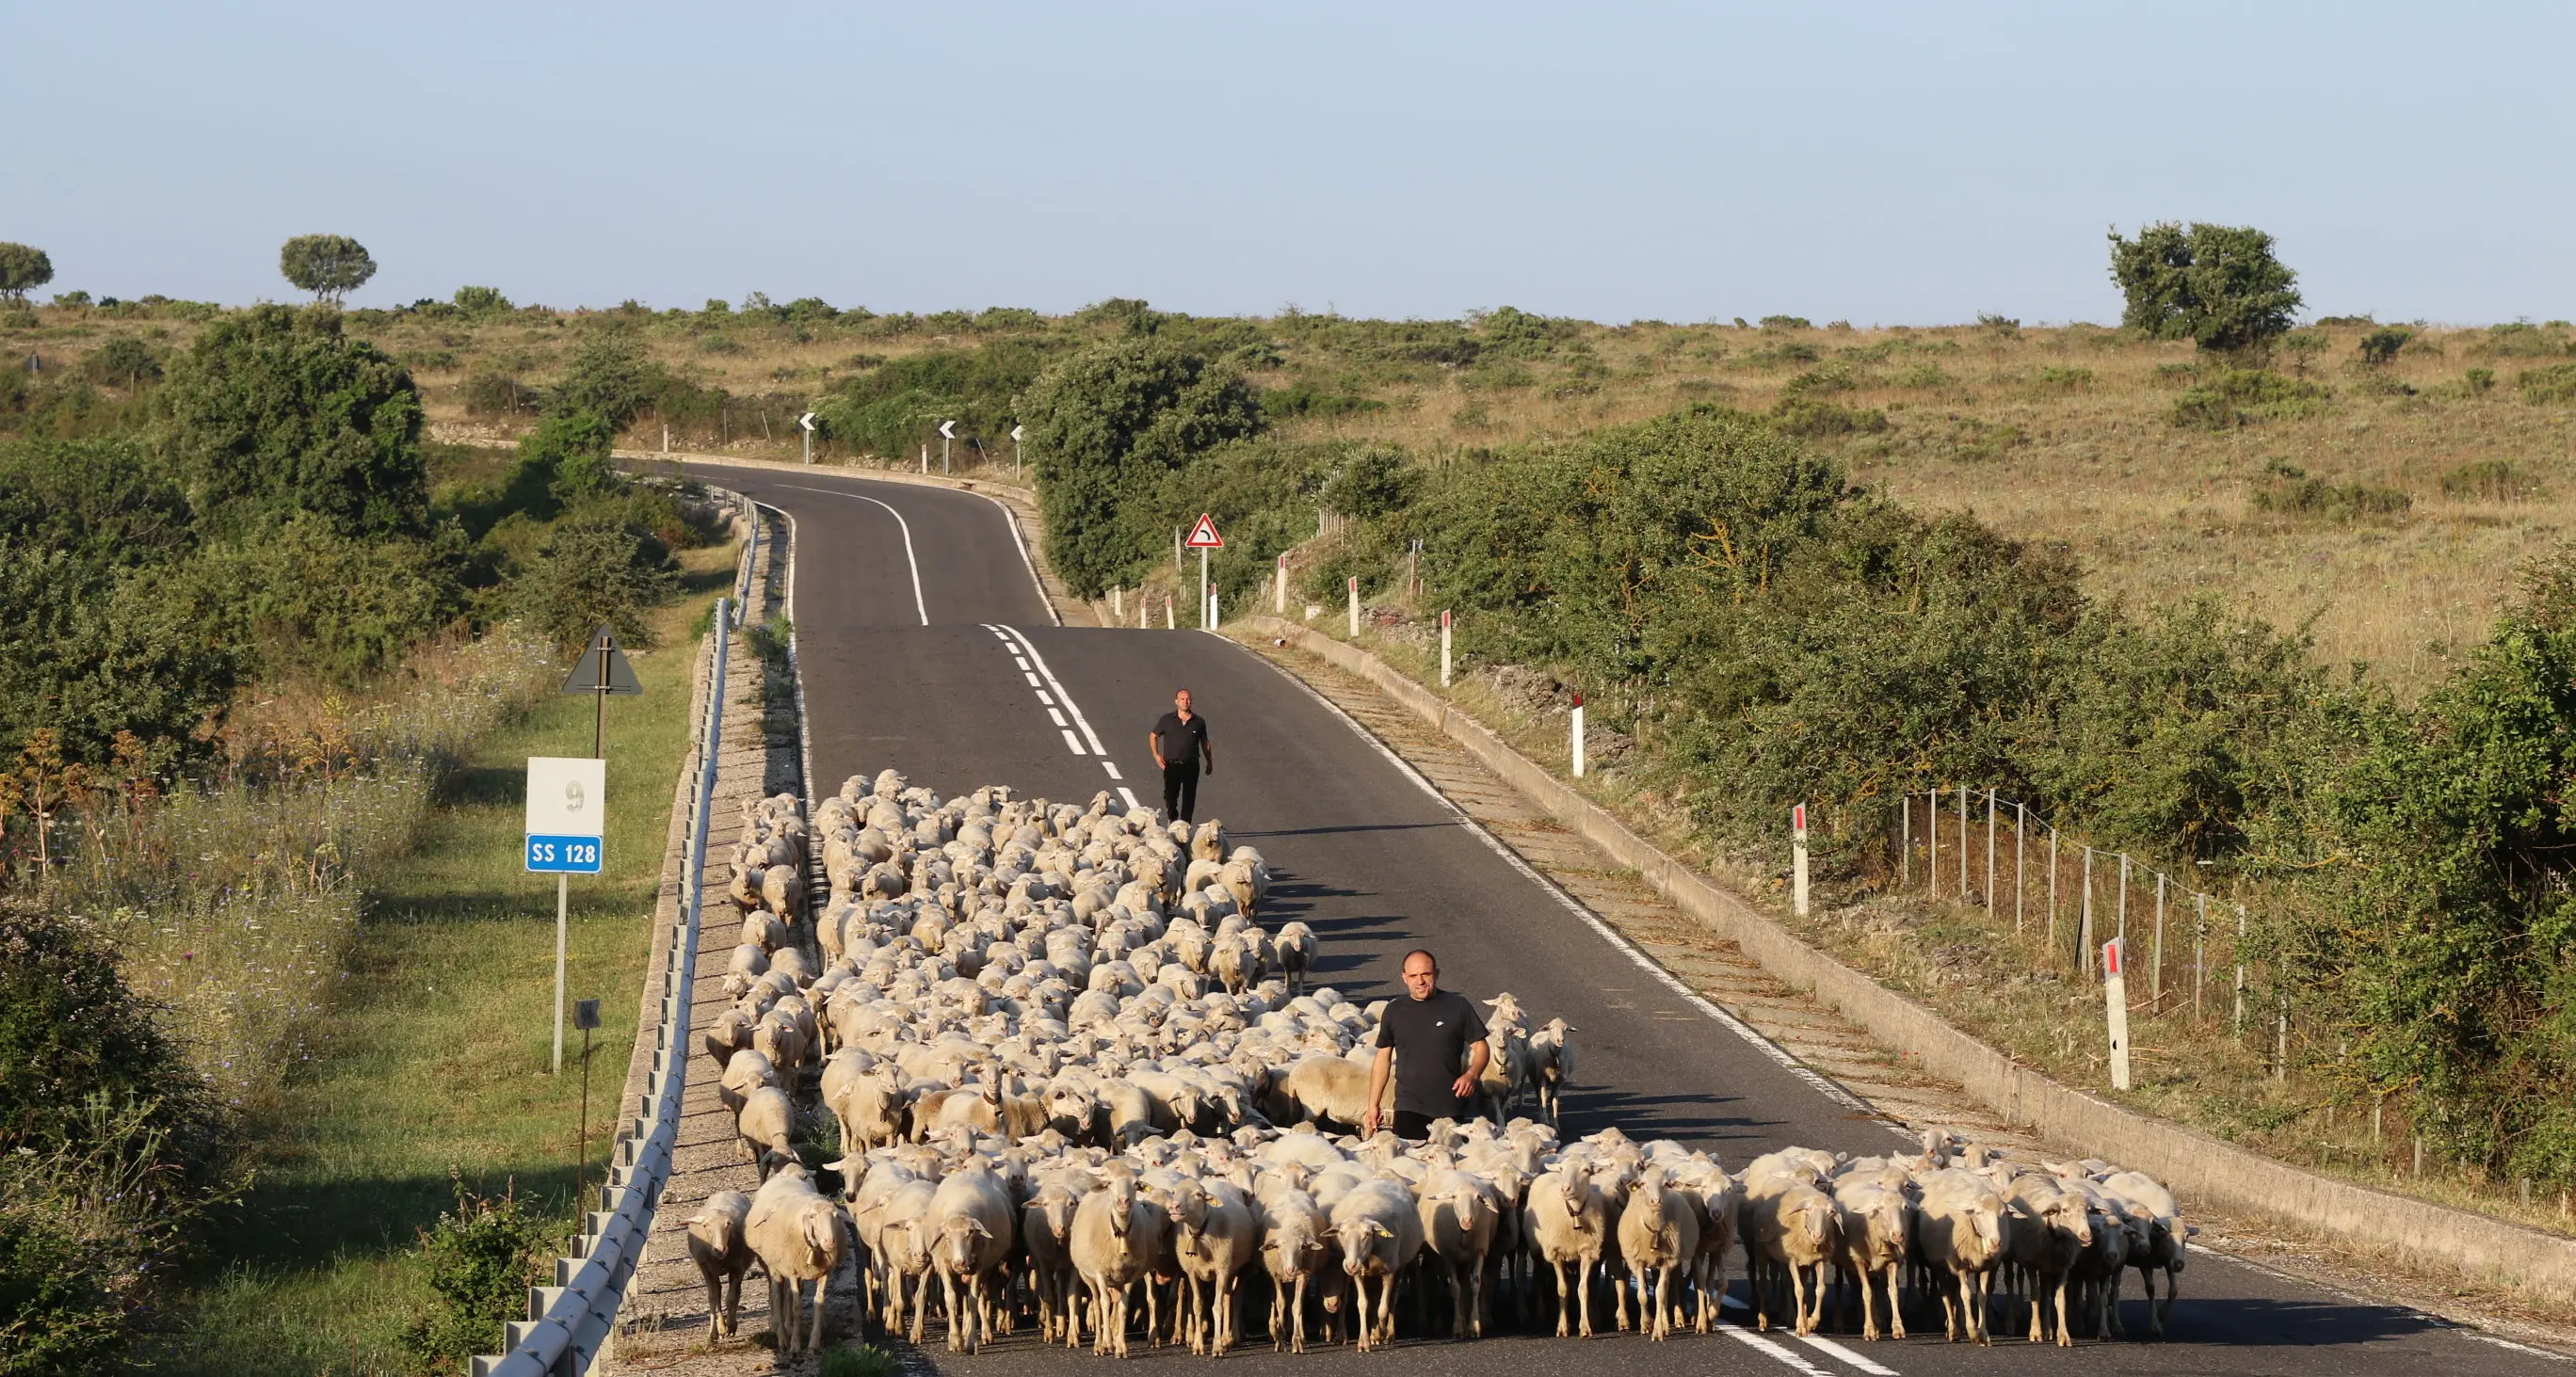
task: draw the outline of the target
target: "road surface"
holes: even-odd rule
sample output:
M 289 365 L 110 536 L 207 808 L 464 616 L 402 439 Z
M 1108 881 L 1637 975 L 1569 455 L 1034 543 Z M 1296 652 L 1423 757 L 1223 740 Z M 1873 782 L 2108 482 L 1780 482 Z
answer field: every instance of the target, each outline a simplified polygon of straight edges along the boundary
M 1904 1146 L 1897 1130 L 1833 1086 L 1719 1022 L 1569 911 L 1566 902 L 1306 687 L 1240 647 L 1197 631 L 1057 628 L 1000 506 L 974 493 L 823 473 L 708 465 L 690 471 L 787 512 L 796 525 L 792 610 L 808 705 L 812 776 L 819 795 L 850 775 L 893 767 L 946 796 L 994 781 L 1062 801 L 1126 787 L 1149 806 L 1160 802 L 1147 731 L 1177 688 L 1190 688 L 1211 724 L 1218 769 L 1202 783 L 1198 812 L 1263 850 L 1278 877 L 1267 921 L 1303 918 L 1324 938 L 1318 977 L 1360 1000 L 1399 996 L 1398 960 L 1416 945 L 1438 953 L 1444 985 L 1482 999 L 1509 989 L 1539 1021 L 1562 1014 L 1578 1029 L 1580 1082 L 1564 1102 L 1569 1137 L 1614 1124 L 1634 1137 L 1668 1136 L 1716 1151 L 1729 1166 L 1789 1144 L 1871 1154 Z M 2564 1360 L 2212 1256 L 2196 1254 L 2165 1342 L 2088 1343 L 2070 1352 L 2009 1338 L 1987 1352 L 1924 1338 L 1868 1345 L 1841 1333 L 1824 1346 L 1739 1333 L 1651 1344 L 1623 1335 L 1590 1343 L 1509 1337 L 1470 1345 L 1408 1340 L 1388 1356 L 1365 1359 L 1345 1348 L 1274 1358 L 1265 1342 L 1237 1352 L 1228 1365 L 1313 1373 L 1362 1362 L 1412 1373 L 1492 1374 L 1498 1362 L 1594 1369 L 1614 1363 L 1643 1377 L 1722 1370 L 1764 1374 L 1948 1374 L 2031 1367 L 2079 1373 L 2433 1373 L 2456 1377 L 2570 1371 Z M 1002 1376 L 1106 1361 L 1039 1347 L 1025 1332 L 969 1359 L 931 1352 L 942 1370 Z M 2132 1274 L 2127 1314 L 2132 1333 L 2146 1329 Z

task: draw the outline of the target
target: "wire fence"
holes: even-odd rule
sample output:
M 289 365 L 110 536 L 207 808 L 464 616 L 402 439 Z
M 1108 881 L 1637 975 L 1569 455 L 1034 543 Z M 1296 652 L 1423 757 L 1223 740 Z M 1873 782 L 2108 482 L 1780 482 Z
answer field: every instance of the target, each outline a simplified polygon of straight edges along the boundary
M 2248 938 L 2249 911 L 2243 902 L 2201 889 L 2185 879 L 2124 852 L 2094 848 L 1992 789 L 1952 786 L 1907 795 L 1897 813 L 1894 877 L 1900 891 L 1982 908 L 1996 924 L 2008 923 L 2045 968 L 2099 982 L 2103 944 L 2121 939 L 2133 1014 L 2211 1021 L 2225 1018 L 2236 1035 L 2270 1022 L 2286 1040 L 2286 1017 L 2276 1001 L 2268 1019 Z

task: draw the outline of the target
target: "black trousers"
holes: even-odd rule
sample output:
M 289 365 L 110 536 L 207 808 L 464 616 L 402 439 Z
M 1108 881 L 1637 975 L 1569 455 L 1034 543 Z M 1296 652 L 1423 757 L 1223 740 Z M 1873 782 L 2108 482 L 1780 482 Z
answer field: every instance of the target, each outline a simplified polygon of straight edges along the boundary
M 1398 1109 L 1394 1113 L 1389 1128 L 1396 1137 L 1406 1141 L 1419 1142 L 1427 1140 L 1432 1117 L 1418 1112 Z
M 1188 822 L 1194 821 L 1194 808 L 1200 771 L 1196 760 L 1168 762 L 1163 771 L 1164 808 L 1167 818 Z

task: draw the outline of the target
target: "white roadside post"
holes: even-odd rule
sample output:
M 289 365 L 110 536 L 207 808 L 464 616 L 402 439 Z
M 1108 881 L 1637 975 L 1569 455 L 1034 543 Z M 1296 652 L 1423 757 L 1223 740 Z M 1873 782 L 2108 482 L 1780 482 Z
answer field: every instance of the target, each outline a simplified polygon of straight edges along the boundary
M 920 473 L 926 475 L 928 471 L 928 452 L 926 442 L 921 447 Z
M 1023 464 L 1021 450 L 1021 445 L 1024 435 L 1024 427 L 1016 422 L 1009 434 L 1014 443 L 1014 478 L 1021 476 Z
M 1441 658 L 1440 683 L 1443 688 L 1450 688 L 1452 679 L 1452 612 L 1445 608 L 1441 614 L 1440 628 L 1441 638 Z
M 2130 1048 L 2124 973 L 2124 939 L 2116 938 L 2102 946 L 2102 959 L 2104 964 L 2110 1069 L 2113 1089 L 2125 1091 L 2131 1088 Z
M 605 763 L 603 759 L 532 757 L 527 762 L 525 813 L 525 867 L 531 873 L 556 873 L 558 880 L 552 1070 L 559 1074 L 562 1064 L 568 907 L 568 876 L 572 873 L 596 874 L 601 871 L 605 804 Z
M 1573 777 L 1580 779 L 1585 775 L 1585 705 L 1580 693 L 1574 695 L 1571 717 L 1571 762 Z
M 809 465 L 813 462 L 812 451 L 812 437 L 816 430 L 816 413 L 808 411 L 800 417 L 799 424 L 803 434 L 803 462 Z
M 1274 614 L 1284 618 L 1286 604 L 1285 599 L 1287 575 L 1287 557 L 1284 552 L 1277 557 L 1276 565 L 1274 595 Z
M 1792 829 L 1793 855 L 1793 913 L 1802 918 L 1810 913 L 1810 879 L 1806 804 L 1793 806 Z
M 1359 581 L 1356 575 L 1349 577 L 1347 581 L 1348 613 L 1348 630 L 1351 637 L 1356 640 L 1360 633 L 1360 614 Z
M 942 450 L 941 455 L 943 476 L 950 473 L 950 444 L 954 437 L 954 420 L 943 420 L 937 430 L 942 439 Z

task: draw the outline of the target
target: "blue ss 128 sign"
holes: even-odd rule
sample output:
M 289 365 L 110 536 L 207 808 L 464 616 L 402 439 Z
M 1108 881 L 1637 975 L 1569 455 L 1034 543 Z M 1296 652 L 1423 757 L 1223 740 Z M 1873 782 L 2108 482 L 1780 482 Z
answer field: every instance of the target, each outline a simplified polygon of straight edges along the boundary
M 592 836 L 570 835 L 531 835 L 526 836 L 526 869 L 531 872 L 560 873 L 599 873 L 602 868 L 602 839 Z

